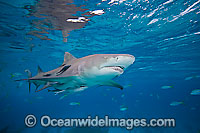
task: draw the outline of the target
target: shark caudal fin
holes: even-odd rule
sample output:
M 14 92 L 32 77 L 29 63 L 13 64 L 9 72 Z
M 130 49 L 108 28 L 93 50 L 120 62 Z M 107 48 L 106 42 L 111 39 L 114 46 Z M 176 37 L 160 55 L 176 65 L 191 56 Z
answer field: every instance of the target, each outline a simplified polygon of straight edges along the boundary
M 36 87 L 35 92 L 37 92 L 37 90 L 40 85 L 40 84 L 35 81 L 31 81 L 32 76 L 32 72 L 31 74 L 30 70 L 26 69 L 25 72 L 27 73 L 28 77 L 27 79 L 23 79 L 15 80 L 16 81 L 22 81 L 27 80 L 29 84 L 29 94 L 31 90 L 31 83 L 33 83 Z M 38 74 L 44 73 L 40 67 L 39 65 L 38 68 Z
M 29 92 L 30 94 L 30 90 L 31 84 L 29 80 L 30 77 L 31 79 L 32 75 L 30 71 L 31 70 L 26 69 L 25 72 L 28 74 L 28 78 L 26 79 L 19 79 L 14 81 L 21 81 L 28 80 L 29 84 Z

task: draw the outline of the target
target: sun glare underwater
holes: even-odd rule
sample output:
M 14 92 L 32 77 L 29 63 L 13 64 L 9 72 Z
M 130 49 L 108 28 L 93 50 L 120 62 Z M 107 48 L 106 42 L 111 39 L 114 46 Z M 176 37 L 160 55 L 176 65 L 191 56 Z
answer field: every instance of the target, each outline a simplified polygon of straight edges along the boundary
M 200 0 L 89 0 L 0 0 L 0 75 L 0 133 L 15 132 L 24 133 L 28 132 L 55 133 L 143 133 L 200 133 L 200 38 Z M 175 127 L 165 125 L 159 126 L 135 126 L 129 129 L 130 121 L 119 126 L 98 126 L 94 127 L 90 126 L 81 127 L 51 126 L 45 127 L 41 125 L 41 121 L 42 116 L 48 116 L 52 119 L 69 119 L 96 118 L 96 116 L 104 119 L 107 115 L 109 118 L 124 119 L 146 119 L 148 122 L 152 119 L 175 119 Z M 27 115 L 34 115 L 36 119 L 36 124 L 32 127 L 27 125 Z M 28 122 L 33 123 L 35 119 L 31 118 Z M 48 123 L 48 118 L 43 122 Z M 162 124 L 161 120 L 158 124 Z

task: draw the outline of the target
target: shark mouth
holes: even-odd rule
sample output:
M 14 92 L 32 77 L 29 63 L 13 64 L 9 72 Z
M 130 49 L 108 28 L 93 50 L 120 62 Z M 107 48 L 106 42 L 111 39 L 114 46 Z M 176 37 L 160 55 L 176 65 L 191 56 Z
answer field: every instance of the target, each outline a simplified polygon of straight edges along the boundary
M 104 66 L 110 68 L 121 73 L 125 72 L 124 71 L 124 67 L 122 66 Z

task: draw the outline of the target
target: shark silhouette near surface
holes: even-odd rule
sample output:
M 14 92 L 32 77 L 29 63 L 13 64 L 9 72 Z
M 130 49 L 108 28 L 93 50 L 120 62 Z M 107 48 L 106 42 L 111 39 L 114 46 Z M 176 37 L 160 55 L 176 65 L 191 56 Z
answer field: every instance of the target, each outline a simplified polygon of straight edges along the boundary
M 44 73 L 38 65 L 38 73 L 36 76 L 32 77 L 32 73 L 28 70 L 24 70 L 28 73 L 29 78 L 27 79 L 22 79 L 24 80 L 28 80 L 29 84 L 29 93 L 30 91 L 30 86 L 32 82 L 36 87 L 36 92 L 43 90 L 49 87 L 51 87 L 56 88 L 53 90 L 49 90 L 47 91 L 58 93 L 70 93 L 75 92 L 82 91 L 89 87 L 97 85 L 101 85 L 117 87 L 118 88 L 123 89 L 123 87 L 119 84 L 112 80 L 114 78 L 122 74 L 123 74 L 124 70 L 129 66 L 135 61 L 135 57 L 131 55 L 127 54 L 100 54 L 90 55 L 85 57 L 79 58 L 75 58 L 74 56 L 67 52 L 65 52 L 63 64 L 59 67 L 53 70 Z M 37 90 L 38 89 L 40 85 L 44 85 L 41 89 Z

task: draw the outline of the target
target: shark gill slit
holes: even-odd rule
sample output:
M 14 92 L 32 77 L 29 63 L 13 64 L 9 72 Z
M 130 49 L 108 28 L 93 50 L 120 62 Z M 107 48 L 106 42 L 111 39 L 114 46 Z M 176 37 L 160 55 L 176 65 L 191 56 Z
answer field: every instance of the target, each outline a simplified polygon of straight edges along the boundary
M 44 74 L 46 75 L 42 75 L 45 77 L 51 76 L 51 74 Z
M 56 77 L 57 76 L 61 74 L 66 71 L 66 70 L 70 68 L 71 65 L 66 65 L 68 66 L 64 66 L 60 71 L 56 73 Z

